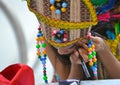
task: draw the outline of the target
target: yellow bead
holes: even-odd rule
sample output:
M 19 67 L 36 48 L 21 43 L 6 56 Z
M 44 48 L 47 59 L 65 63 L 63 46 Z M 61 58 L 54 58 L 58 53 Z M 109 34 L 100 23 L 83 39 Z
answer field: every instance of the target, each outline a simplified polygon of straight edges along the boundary
M 93 62 L 97 62 L 97 58 L 93 58 Z
M 41 53 L 39 52 L 35 53 L 39 56 Z
M 66 8 L 61 8 L 62 13 L 63 12 L 66 12 Z
M 57 0 L 55 1 L 60 2 L 62 0 Z
M 46 50 L 43 50 L 43 54 L 47 54 Z
M 92 45 L 93 50 L 95 47 L 95 45 Z
M 93 66 L 93 62 L 89 62 L 89 65 L 92 66 Z
M 53 4 L 50 8 L 53 12 L 56 8 L 55 8 Z
M 92 52 L 92 48 L 88 48 L 88 51 L 91 52 Z
M 44 39 L 44 37 L 40 37 L 40 40 L 43 41 Z
M 36 37 L 36 41 L 40 41 L 40 40 L 39 36 L 37 39 Z

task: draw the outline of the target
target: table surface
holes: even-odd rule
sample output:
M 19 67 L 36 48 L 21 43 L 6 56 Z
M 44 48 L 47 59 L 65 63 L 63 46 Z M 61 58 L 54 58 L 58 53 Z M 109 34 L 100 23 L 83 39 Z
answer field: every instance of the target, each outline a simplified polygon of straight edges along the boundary
M 81 81 L 81 84 L 79 85 L 120 85 L 120 79 L 109 79 L 105 80 L 91 80 L 85 81 Z M 59 83 L 50 83 L 48 84 L 39 84 L 42 85 L 59 85 Z M 74 84 L 73 83 L 73 85 L 74 85 Z

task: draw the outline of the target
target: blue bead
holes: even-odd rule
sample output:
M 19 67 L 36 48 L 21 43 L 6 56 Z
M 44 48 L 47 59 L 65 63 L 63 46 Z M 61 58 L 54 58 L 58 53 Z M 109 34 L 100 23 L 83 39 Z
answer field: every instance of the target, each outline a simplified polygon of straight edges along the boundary
M 37 34 L 37 37 L 40 37 L 40 34 Z
M 45 83 L 48 83 L 48 80 L 45 80 Z
M 44 56 L 43 60 L 46 61 L 46 58 Z
M 44 60 L 41 58 L 40 58 L 39 57 L 40 61 Z
M 58 41 L 58 43 L 61 43 L 62 42 L 59 38 Z
M 88 44 L 88 48 L 89 48 L 93 45 L 90 44 Z
M 55 0 L 50 0 L 50 4 L 54 4 L 55 2 Z
M 97 68 L 94 66 L 91 67 L 91 68 L 93 71 L 97 71 Z
M 64 8 L 68 7 L 67 6 L 67 5 L 64 1 L 62 4 L 63 9 Z
M 44 34 L 41 33 L 37 34 L 37 37 L 44 36 L 42 35 Z
M 43 59 L 42 64 L 46 64 L 46 60 L 45 62 Z
M 60 34 L 64 34 L 64 30 L 60 30 L 59 32 Z
M 46 70 L 45 66 L 43 69 L 44 70 Z
M 59 75 L 57 73 L 55 77 L 58 82 L 60 79 Z
M 56 14 L 61 14 L 61 12 L 58 8 L 56 11 Z
M 98 76 L 98 74 L 94 74 L 94 76 Z
M 97 63 L 96 63 L 94 65 L 97 69 Z

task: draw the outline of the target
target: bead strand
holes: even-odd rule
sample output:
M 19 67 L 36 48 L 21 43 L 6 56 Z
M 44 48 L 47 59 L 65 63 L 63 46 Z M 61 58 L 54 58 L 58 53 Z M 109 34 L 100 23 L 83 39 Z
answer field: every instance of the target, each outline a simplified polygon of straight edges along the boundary
M 92 40 L 90 39 L 91 35 L 91 33 L 88 33 L 88 40 L 89 38 L 88 45 L 88 53 L 89 65 L 92 70 L 94 75 L 94 79 L 98 79 L 97 66 L 97 61 L 95 49 L 95 45 L 94 45 Z
M 36 42 L 37 53 L 36 53 L 38 57 L 42 63 L 43 67 L 43 80 L 46 82 L 44 83 L 48 83 L 48 79 L 46 71 L 46 58 L 47 54 L 46 49 L 46 44 L 44 40 L 43 34 L 42 33 L 41 28 L 39 25 L 37 37 L 36 39 L 37 43 Z

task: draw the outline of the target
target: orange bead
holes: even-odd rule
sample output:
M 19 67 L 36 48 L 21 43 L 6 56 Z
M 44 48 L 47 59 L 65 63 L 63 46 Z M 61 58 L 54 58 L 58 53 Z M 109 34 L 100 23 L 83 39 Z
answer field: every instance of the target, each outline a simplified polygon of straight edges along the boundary
M 38 37 L 37 36 L 36 41 L 40 41 L 40 38 Z
M 55 8 L 53 4 L 50 8 L 53 12 L 56 8 Z
M 89 62 L 89 65 L 92 66 L 93 66 L 93 62 Z
M 55 1 L 60 2 L 62 0 L 57 0 Z
M 40 40 L 43 41 L 44 39 L 44 37 L 40 37 Z
M 93 50 L 95 47 L 95 45 L 92 45 Z
M 93 62 L 97 62 L 97 58 L 93 58 Z
M 66 8 L 61 8 L 62 13 L 63 12 L 66 12 Z
M 38 56 L 42 54 L 39 52 L 36 53 Z
M 43 50 L 43 54 L 47 54 L 46 50 Z
M 88 48 L 88 51 L 91 52 L 92 52 L 92 48 Z

